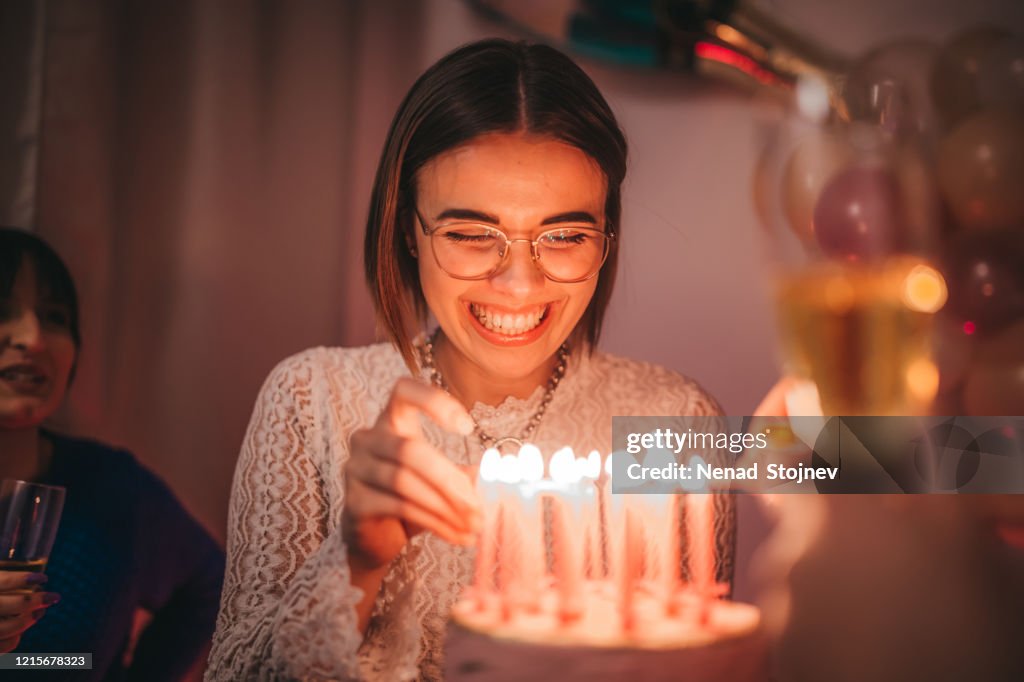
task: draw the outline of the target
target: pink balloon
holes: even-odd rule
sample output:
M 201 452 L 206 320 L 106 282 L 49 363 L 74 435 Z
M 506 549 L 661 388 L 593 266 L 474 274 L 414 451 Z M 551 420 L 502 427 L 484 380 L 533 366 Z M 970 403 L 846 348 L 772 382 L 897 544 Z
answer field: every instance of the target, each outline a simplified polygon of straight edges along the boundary
M 951 38 L 937 55 L 930 77 L 930 89 L 937 109 L 945 127 L 952 127 L 983 107 L 980 84 L 984 59 L 1000 44 L 1011 39 L 1011 34 L 1003 28 L 986 26 L 968 29 Z
M 963 325 L 969 323 L 968 331 L 986 334 L 1024 317 L 1024 228 L 984 232 L 968 232 L 955 236 L 945 247 L 944 268 L 949 294 L 947 308 Z
M 850 70 L 844 89 L 844 99 L 852 119 L 877 123 L 890 132 L 909 131 L 929 135 L 935 130 L 936 114 L 929 89 L 929 80 L 939 48 L 925 40 L 910 39 L 898 41 L 877 48 L 866 55 Z
M 786 220 L 797 235 L 806 243 L 812 244 L 814 240 L 814 208 L 824 187 L 852 158 L 852 151 L 846 138 L 840 132 L 825 129 L 812 132 L 798 143 L 783 169 L 781 181 L 782 205 Z
M 1001 41 L 982 56 L 979 62 L 979 72 L 977 78 L 977 85 L 980 99 L 983 105 L 991 107 L 998 106 L 1024 107 L 1024 38 L 1016 37 Z
M 902 210 L 899 184 L 894 174 L 885 168 L 870 166 L 853 166 L 836 175 L 825 187 L 814 210 L 814 232 L 819 245 L 825 254 L 850 260 L 867 260 L 889 254 L 896 248 Z

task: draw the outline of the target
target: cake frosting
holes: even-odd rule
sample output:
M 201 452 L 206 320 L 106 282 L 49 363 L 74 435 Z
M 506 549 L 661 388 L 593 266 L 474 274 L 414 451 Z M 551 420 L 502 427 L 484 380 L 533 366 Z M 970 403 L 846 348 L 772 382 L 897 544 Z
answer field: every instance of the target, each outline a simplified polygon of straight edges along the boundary
M 674 604 L 672 613 L 667 612 L 664 599 L 643 590 L 636 590 L 633 601 L 634 625 L 629 631 L 622 629 L 621 606 L 610 584 L 589 581 L 584 588 L 584 607 L 580 617 L 566 621 L 558 615 L 558 595 L 553 588 L 540 588 L 533 608 L 508 610 L 498 595 L 467 595 L 454 605 L 448 633 L 445 670 L 447 680 L 519 680 L 528 678 L 570 680 L 623 680 L 625 675 L 645 680 L 760 682 L 767 680 L 767 646 L 760 629 L 760 612 L 752 605 L 713 599 L 708 606 L 706 622 L 699 621 L 699 598 L 685 593 Z

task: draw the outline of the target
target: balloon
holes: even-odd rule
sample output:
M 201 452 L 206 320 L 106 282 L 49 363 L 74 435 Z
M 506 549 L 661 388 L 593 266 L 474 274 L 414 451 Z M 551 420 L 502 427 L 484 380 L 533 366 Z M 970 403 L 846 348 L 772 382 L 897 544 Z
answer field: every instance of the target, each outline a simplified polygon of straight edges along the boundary
M 930 77 L 931 93 L 940 116 L 947 127 L 951 127 L 982 108 L 982 100 L 979 82 L 983 60 L 995 46 L 1010 39 L 1011 34 L 1004 29 L 996 27 L 978 27 L 959 33 L 946 44 L 937 55 Z
M 947 314 L 941 313 L 936 316 L 933 335 L 934 341 L 934 357 L 940 373 L 940 380 L 938 394 L 943 397 L 961 386 L 968 370 L 975 336 L 965 333 L 959 321 Z
M 974 365 L 969 372 L 965 386 L 964 403 L 967 414 L 977 416 L 994 415 L 1024 415 L 1024 319 L 1009 327 L 994 338 L 979 345 Z
M 952 238 L 946 246 L 943 266 L 949 290 L 948 310 L 955 316 L 961 326 L 968 323 L 967 332 L 989 332 L 1024 316 L 1024 229 L 986 232 L 967 232 Z
M 945 201 L 959 223 L 970 229 L 988 229 L 1024 223 L 1024 116 L 1011 109 L 999 109 L 979 112 L 961 123 L 940 142 L 937 158 L 937 174 Z
M 915 144 L 907 143 L 896 150 L 892 157 L 892 169 L 899 179 L 903 210 L 901 228 L 898 241 L 899 245 L 915 253 L 933 252 L 943 218 L 941 197 L 932 163 L 925 156 L 924 151 Z
M 929 90 L 929 79 L 938 50 L 932 43 L 922 40 L 903 40 L 882 46 L 870 52 L 851 69 L 844 88 L 844 100 L 852 119 L 873 122 L 881 125 L 888 132 L 914 132 L 929 135 L 934 131 L 936 115 Z
M 900 190 L 896 176 L 884 167 L 857 165 L 840 172 L 826 185 L 814 210 L 813 224 L 818 244 L 826 254 L 853 260 L 859 260 L 886 255 L 895 248 L 900 226 L 901 206 Z
M 1017 37 L 1002 40 L 982 56 L 979 63 L 979 72 L 977 78 L 977 86 L 982 104 L 989 107 L 998 106 L 1024 107 L 1024 38 Z
M 791 227 L 805 243 L 814 243 L 813 215 L 814 208 L 823 187 L 839 170 L 848 164 L 853 155 L 846 138 L 834 130 L 817 130 L 799 142 L 783 169 L 782 186 L 783 211 Z

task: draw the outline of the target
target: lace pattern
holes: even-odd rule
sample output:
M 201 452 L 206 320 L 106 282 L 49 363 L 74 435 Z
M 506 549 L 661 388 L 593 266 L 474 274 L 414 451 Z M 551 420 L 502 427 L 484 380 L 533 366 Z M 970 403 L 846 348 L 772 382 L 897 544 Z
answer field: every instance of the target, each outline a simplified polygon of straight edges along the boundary
M 233 483 L 229 516 L 228 569 L 206 680 L 277 679 L 440 679 L 447 614 L 472 574 L 473 549 L 453 546 L 426 532 L 413 538 L 392 565 L 380 588 L 365 637 L 358 632 L 355 608 L 363 594 L 352 586 L 340 526 L 344 497 L 343 477 L 350 433 L 371 424 L 383 408 L 396 380 L 408 372 L 396 351 L 387 344 L 352 349 L 316 348 L 287 359 L 272 371 L 261 390 L 240 453 Z M 566 375 L 533 439 L 547 456 L 566 444 L 577 452 L 610 451 L 612 415 L 718 415 L 719 406 L 696 383 L 664 368 L 600 353 L 572 356 Z M 511 398 L 496 407 L 477 404 L 471 412 L 487 434 L 519 434 L 544 394 L 540 388 L 526 400 Z M 425 420 L 424 437 L 458 464 L 475 465 L 483 451 L 476 439 L 450 434 Z M 735 523 L 730 496 L 717 498 L 716 532 L 720 558 L 719 578 L 731 579 Z

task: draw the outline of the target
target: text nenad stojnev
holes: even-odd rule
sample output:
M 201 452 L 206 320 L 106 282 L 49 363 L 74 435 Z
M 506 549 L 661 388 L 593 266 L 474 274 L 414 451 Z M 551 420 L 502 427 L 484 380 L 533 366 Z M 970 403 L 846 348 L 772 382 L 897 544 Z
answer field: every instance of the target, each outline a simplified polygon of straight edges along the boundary
M 638 463 L 629 464 L 626 475 L 632 480 L 666 480 L 697 481 L 742 480 L 761 480 L 761 472 L 759 462 L 747 467 L 724 466 L 699 462 L 691 465 L 674 463 L 657 467 L 645 467 Z M 801 463 L 794 465 L 787 465 L 772 463 L 765 467 L 763 480 L 782 480 L 800 483 L 806 480 L 836 479 L 839 474 L 839 466 L 812 466 Z

